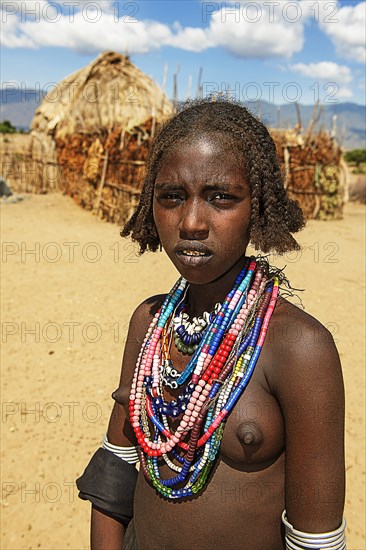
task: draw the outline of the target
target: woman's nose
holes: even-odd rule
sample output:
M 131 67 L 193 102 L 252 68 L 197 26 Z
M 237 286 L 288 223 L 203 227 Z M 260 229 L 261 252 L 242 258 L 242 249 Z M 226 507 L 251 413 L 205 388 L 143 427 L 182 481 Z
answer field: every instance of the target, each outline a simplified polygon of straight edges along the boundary
M 205 215 L 204 208 L 200 205 L 198 201 L 186 201 L 182 210 L 182 218 L 179 227 L 180 239 L 199 240 L 203 240 L 207 238 L 209 232 L 207 220 Z

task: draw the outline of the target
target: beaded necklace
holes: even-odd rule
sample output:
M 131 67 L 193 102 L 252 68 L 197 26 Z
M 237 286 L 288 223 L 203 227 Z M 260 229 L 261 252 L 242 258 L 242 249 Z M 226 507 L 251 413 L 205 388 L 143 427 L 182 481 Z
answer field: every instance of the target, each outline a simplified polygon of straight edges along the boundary
M 191 323 L 189 320 L 189 316 L 185 311 L 184 302 L 179 307 L 176 315 L 173 319 L 173 329 L 175 345 L 184 355 L 192 355 L 197 348 L 209 323 L 213 320 L 215 314 L 219 311 L 221 304 L 217 303 L 212 313 L 204 312 L 201 317 L 194 317 Z
M 173 329 L 173 321 L 188 287 L 187 281 L 182 277 L 177 281 L 151 322 L 138 357 L 131 389 L 129 409 L 131 422 L 138 442 L 140 463 L 144 473 L 159 493 L 169 499 L 185 498 L 198 493 L 205 485 L 218 453 L 227 417 L 248 384 L 261 351 L 269 323 L 278 296 L 278 278 L 267 274 L 254 258 L 245 258 L 243 268 L 236 279 L 234 285 L 211 322 L 183 372 L 179 373 L 173 368 L 170 358 L 168 343 Z M 167 371 L 170 376 L 173 369 L 175 387 L 182 390 L 176 400 L 168 402 L 163 398 Z M 164 480 L 159 473 L 162 459 L 176 475 Z M 181 417 L 177 428 L 173 431 L 168 420 Z

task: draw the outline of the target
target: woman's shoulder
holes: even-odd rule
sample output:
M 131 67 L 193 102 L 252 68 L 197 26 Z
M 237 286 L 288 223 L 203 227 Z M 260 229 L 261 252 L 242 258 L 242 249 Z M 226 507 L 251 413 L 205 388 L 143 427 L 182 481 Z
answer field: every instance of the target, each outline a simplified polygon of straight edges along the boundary
M 126 341 L 126 347 L 128 346 L 130 352 L 130 347 L 136 348 L 137 353 L 142 343 L 148 330 L 150 324 L 153 318 L 161 306 L 167 294 L 160 294 L 149 297 L 138 305 L 132 314 L 129 323 L 128 333 Z
M 268 379 L 275 394 L 285 387 L 297 386 L 306 380 L 306 385 L 310 386 L 317 381 L 323 383 L 330 378 L 339 377 L 341 370 L 339 357 L 332 334 L 321 322 L 311 315 L 283 298 L 279 298 L 270 325 L 268 342 L 271 352 L 271 364 L 268 370 Z
M 129 331 L 136 329 L 140 332 L 143 328 L 146 329 L 144 336 L 151 321 L 161 306 L 167 294 L 159 294 L 147 298 L 138 305 L 132 314 L 130 321 Z
M 303 309 L 295 305 L 284 298 L 279 296 L 271 322 L 275 341 L 280 347 L 286 346 L 286 354 L 292 349 L 296 350 L 309 344 L 309 338 L 313 344 L 334 344 L 333 338 L 331 332 L 317 319 Z

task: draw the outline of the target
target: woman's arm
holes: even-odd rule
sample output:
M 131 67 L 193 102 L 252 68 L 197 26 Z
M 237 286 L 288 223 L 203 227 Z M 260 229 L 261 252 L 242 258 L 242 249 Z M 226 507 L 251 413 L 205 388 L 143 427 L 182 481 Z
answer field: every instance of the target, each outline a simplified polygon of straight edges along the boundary
M 109 442 L 120 447 L 129 447 L 137 445 L 134 433 L 128 417 L 129 395 L 136 362 L 139 352 L 153 314 L 155 313 L 154 305 L 159 298 L 155 297 L 142 303 L 135 311 L 131 319 L 124 352 L 119 387 L 113 395 L 116 402 L 114 405 L 108 427 L 107 436 Z M 93 506 L 91 518 L 91 550 L 121 550 L 125 531 L 124 524 L 107 512 Z
M 91 531 L 90 535 L 91 547 L 92 550 L 121 550 L 125 531 L 123 524 L 109 516 L 104 512 L 92 506 L 91 519 Z
M 335 530 L 341 525 L 343 512 L 345 491 L 344 436 L 344 391 L 340 360 L 331 334 L 318 321 L 300 311 L 293 316 L 288 314 L 286 322 L 296 323 L 299 336 L 295 341 L 288 341 L 283 337 L 273 371 L 274 393 L 279 402 L 284 420 L 286 435 L 286 473 L 285 494 L 287 518 L 295 529 L 309 533 L 322 533 Z M 288 330 L 281 334 L 289 334 Z

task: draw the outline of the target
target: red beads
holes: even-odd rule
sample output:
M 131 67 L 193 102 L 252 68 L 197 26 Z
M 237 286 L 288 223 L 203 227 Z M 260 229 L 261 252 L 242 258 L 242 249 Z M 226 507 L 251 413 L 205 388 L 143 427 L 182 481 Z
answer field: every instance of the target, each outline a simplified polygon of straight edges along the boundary
M 198 492 L 204 484 L 216 455 L 222 435 L 222 423 L 232 408 L 250 376 L 250 371 L 245 370 L 255 347 L 250 343 L 251 353 L 245 356 L 245 361 L 238 361 L 244 352 L 243 339 L 250 331 L 253 325 L 247 321 L 263 316 L 264 333 L 276 299 L 268 305 L 267 298 L 263 300 L 266 289 L 266 277 L 256 269 L 256 262 L 247 259 L 235 285 L 207 330 L 207 335 L 184 372 L 179 375 L 178 388 L 187 382 L 187 388 L 180 387 L 180 402 L 169 407 L 165 399 L 163 389 L 167 383 L 163 376 L 167 365 L 171 365 L 170 346 L 174 313 L 182 302 L 187 290 L 187 281 L 181 279 L 175 286 L 150 325 L 138 358 L 130 395 L 129 414 L 138 444 L 142 470 L 152 481 L 155 488 L 166 498 L 179 498 Z M 155 460 L 161 456 L 172 470 L 178 472 L 177 476 L 164 479 L 160 476 L 160 461 Z M 174 448 L 184 460 L 181 467 L 169 457 Z M 173 423 L 177 411 L 183 414 L 177 426 Z M 255 329 L 253 340 L 257 341 Z M 233 353 L 234 342 L 238 342 Z M 261 343 L 262 333 L 258 339 Z

